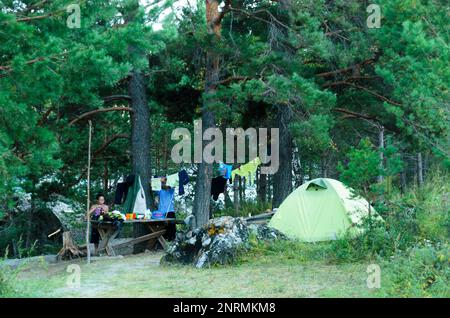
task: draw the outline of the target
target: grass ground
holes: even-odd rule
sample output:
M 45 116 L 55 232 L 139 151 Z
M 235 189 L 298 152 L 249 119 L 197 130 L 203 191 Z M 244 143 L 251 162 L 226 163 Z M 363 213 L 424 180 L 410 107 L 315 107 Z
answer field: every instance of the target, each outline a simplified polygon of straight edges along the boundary
M 83 261 L 65 262 L 48 265 L 28 265 L 18 275 L 15 281 L 15 287 L 26 297 L 371 297 L 376 296 L 374 290 L 368 289 L 366 283 L 367 275 L 366 270 L 368 264 L 353 264 L 329 265 L 319 261 L 301 263 L 277 262 L 277 257 L 267 257 L 261 262 L 244 262 L 237 265 L 216 267 L 207 269 L 197 269 L 185 266 L 159 265 L 160 253 L 147 253 L 138 255 L 132 255 L 116 259 L 102 258 L 88 265 Z M 67 285 L 67 280 L 71 277 L 67 270 L 68 264 L 79 264 L 81 269 L 80 288 L 72 288 Z

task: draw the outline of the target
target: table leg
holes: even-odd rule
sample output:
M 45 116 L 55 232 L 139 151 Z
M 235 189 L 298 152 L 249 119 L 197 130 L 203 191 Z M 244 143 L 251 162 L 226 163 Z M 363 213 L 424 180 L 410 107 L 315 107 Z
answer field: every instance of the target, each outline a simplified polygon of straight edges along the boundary
M 169 246 L 169 245 L 165 239 L 161 234 L 157 239 L 158 241 L 166 252 Z M 151 224 L 148 224 L 149 227 L 152 232 L 156 232 L 159 230 Z
M 119 231 L 118 229 L 117 229 L 113 226 L 109 227 L 109 225 L 106 230 L 99 227 L 99 231 L 101 238 L 101 246 L 99 243 L 99 251 L 106 249 L 108 255 L 110 256 L 114 256 L 116 255 L 114 250 L 111 244 L 111 241 L 118 235 Z
M 100 235 L 100 241 L 98 247 L 97 253 L 98 253 L 105 248 L 107 241 L 107 234 L 105 230 L 99 226 L 97 228 Z

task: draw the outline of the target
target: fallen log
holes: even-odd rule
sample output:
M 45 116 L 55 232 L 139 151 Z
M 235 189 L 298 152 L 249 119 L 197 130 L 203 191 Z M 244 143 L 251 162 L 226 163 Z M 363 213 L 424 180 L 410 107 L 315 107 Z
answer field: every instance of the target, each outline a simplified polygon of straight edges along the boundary
M 276 213 L 273 211 L 271 212 L 265 213 L 252 216 L 243 219 L 248 223 L 262 223 L 267 222 L 270 218 L 271 220 L 272 216 Z

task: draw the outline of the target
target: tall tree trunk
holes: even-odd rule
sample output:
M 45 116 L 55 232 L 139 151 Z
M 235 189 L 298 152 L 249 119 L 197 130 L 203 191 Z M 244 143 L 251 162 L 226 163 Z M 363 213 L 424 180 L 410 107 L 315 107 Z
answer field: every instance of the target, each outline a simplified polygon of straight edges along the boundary
M 243 182 L 243 178 L 240 176 L 239 175 L 239 180 L 238 184 L 239 190 L 239 202 L 242 203 L 243 201 L 243 185 L 242 187 Z
M 146 88 L 146 82 L 144 74 L 142 70 L 134 67 L 130 75 L 128 83 L 128 93 L 131 98 L 130 104 L 134 111 L 131 116 L 131 148 L 132 170 L 133 174 L 139 175 L 146 197 L 146 204 L 149 209 L 152 205 L 152 198 L 150 194 L 151 168 L 151 160 L 150 156 L 151 146 L 150 140 L 151 136 L 150 125 L 150 112 L 147 99 Z M 126 10 L 125 15 L 127 23 L 144 23 L 144 21 L 137 21 L 140 7 L 139 1 L 134 0 L 126 3 Z M 140 48 L 134 45 L 129 45 L 128 51 L 132 59 L 148 60 L 146 53 Z M 141 223 L 133 224 L 133 237 L 139 237 L 149 233 L 148 227 Z M 135 244 L 133 248 L 133 253 L 139 253 L 144 251 L 147 246 L 147 242 Z
M 277 126 L 279 129 L 279 168 L 273 177 L 273 207 L 278 207 L 291 192 L 292 190 L 292 138 L 288 126 L 292 118 L 292 112 L 290 108 L 286 106 L 280 106 L 278 109 L 277 122 Z
M 404 194 L 407 190 L 407 179 L 406 170 L 403 170 L 400 174 L 400 183 L 401 193 Z
M 276 127 L 279 128 L 279 168 L 277 172 L 273 177 L 273 207 L 278 207 L 290 193 L 292 190 L 292 137 L 289 131 L 289 125 L 293 116 L 291 108 L 286 105 L 277 105 Z M 274 51 L 278 51 L 283 54 L 288 54 L 288 49 L 284 46 L 283 42 L 287 40 L 287 31 L 284 27 L 282 28 L 276 23 L 272 21 L 270 28 L 272 48 Z M 290 25 L 292 12 L 291 11 L 291 0 L 280 0 L 277 15 L 277 19 L 286 25 Z
M 382 173 L 384 166 L 384 152 L 383 154 L 384 148 L 384 127 L 381 125 L 380 125 L 378 134 L 378 138 L 379 158 L 379 167 L 380 171 L 378 176 L 377 179 L 379 183 L 382 183 L 383 181 L 383 177 Z
M 104 161 L 103 182 L 103 190 L 105 194 L 108 192 L 109 180 L 108 162 L 108 161 L 106 158 Z
M 233 180 L 233 203 L 236 215 L 239 209 L 239 189 L 238 178 L 236 175 Z
M 193 210 L 195 218 L 193 224 L 194 227 L 200 227 L 208 223 L 210 212 L 211 183 L 213 171 L 213 165 L 202 160 L 198 167 L 197 181 L 195 187 L 195 196 L 193 206 Z M 211 111 L 211 107 L 214 103 L 214 96 L 219 81 L 220 61 L 220 56 L 215 50 L 209 49 L 206 54 L 205 85 L 205 90 L 204 92 L 206 97 L 202 109 L 202 134 L 206 129 L 215 127 L 215 114 Z M 206 0 L 206 13 L 207 31 L 209 35 L 214 35 L 216 40 L 219 40 L 221 36 L 221 21 L 219 9 L 219 1 L 215 0 Z M 203 150 L 207 142 L 203 141 Z
M 262 203 L 265 203 L 267 200 L 267 175 L 265 174 L 259 174 L 258 183 L 258 188 L 257 186 L 258 192 L 258 201 Z
M 150 115 L 145 88 L 146 88 L 143 74 L 137 71 L 133 71 L 130 78 L 129 85 L 129 94 L 131 97 L 131 104 L 134 111 L 132 115 L 132 136 L 131 141 L 132 163 L 132 168 L 133 174 L 138 174 L 141 179 L 142 185 L 146 194 L 147 206 L 151 205 L 149 190 L 151 175 L 150 148 Z
M 424 183 L 423 174 L 423 167 L 422 154 L 423 153 L 419 152 L 417 154 L 417 179 L 419 187 L 422 187 Z
M 133 174 L 137 174 L 141 177 L 141 182 L 145 192 L 147 207 L 151 206 L 150 186 L 151 174 L 151 160 L 150 156 L 151 148 L 150 112 L 147 99 L 146 86 L 146 81 L 143 71 L 135 67 L 131 72 L 128 84 L 128 92 L 131 99 L 131 106 L 134 111 L 131 116 L 131 147 L 132 169 Z M 125 15 L 127 22 L 132 23 L 140 22 L 144 23 L 144 21 L 136 21 L 140 6 L 138 0 L 128 2 Z M 134 45 L 129 45 L 128 50 L 131 57 L 148 61 L 146 52 Z
M 295 150 L 293 152 L 293 164 L 292 162 L 293 167 L 294 179 L 294 185 L 296 189 L 304 183 L 304 175 L 301 158 L 300 155 L 298 148 L 294 142 L 294 146 Z
M 327 178 L 327 160 L 324 158 L 322 158 L 321 161 L 321 177 L 323 178 Z

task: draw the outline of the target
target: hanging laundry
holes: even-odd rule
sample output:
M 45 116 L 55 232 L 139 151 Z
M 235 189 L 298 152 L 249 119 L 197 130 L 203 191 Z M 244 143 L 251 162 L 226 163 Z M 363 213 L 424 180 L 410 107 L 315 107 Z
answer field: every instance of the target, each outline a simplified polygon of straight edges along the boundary
M 152 191 L 157 191 L 161 190 L 161 178 L 159 177 L 152 177 L 151 180 L 151 187 Z
M 128 189 L 128 187 L 126 183 L 122 182 L 118 183 L 117 184 L 115 193 L 114 204 L 120 205 L 123 204 L 124 200 L 125 200 L 126 192 Z
M 219 164 L 219 169 L 220 175 L 224 177 L 226 179 L 230 179 L 231 177 L 232 169 L 232 165 L 229 165 L 222 163 Z
M 256 172 L 258 167 L 262 163 L 258 156 L 256 158 L 245 164 L 240 166 L 239 168 L 232 171 L 231 175 L 232 179 L 233 179 L 235 175 L 238 175 L 246 178 L 249 182 L 249 184 L 253 184 L 256 176 Z
M 211 194 L 213 198 L 214 201 L 217 201 L 220 194 L 220 193 L 224 193 L 227 180 L 223 177 L 221 176 L 219 176 L 212 179 L 211 188 Z
M 169 175 L 167 177 L 166 185 L 172 188 L 174 188 L 178 186 L 179 184 L 179 178 L 178 173 L 173 174 Z
M 178 174 L 179 182 L 179 195 L 183 195 L 185 193 L 184 186 L 188 183 L 190 182 L 189 177 L 186 171 L 185 170 L 181 170 Z
M 124 183 L 125 185 L 123 186 L 124 188 L 123 196 L 121 201 L 124 205 L 125 204 L 129 190 L 133 185 L 135 180 L 135 175 L 132 174 L 127 176 Z

